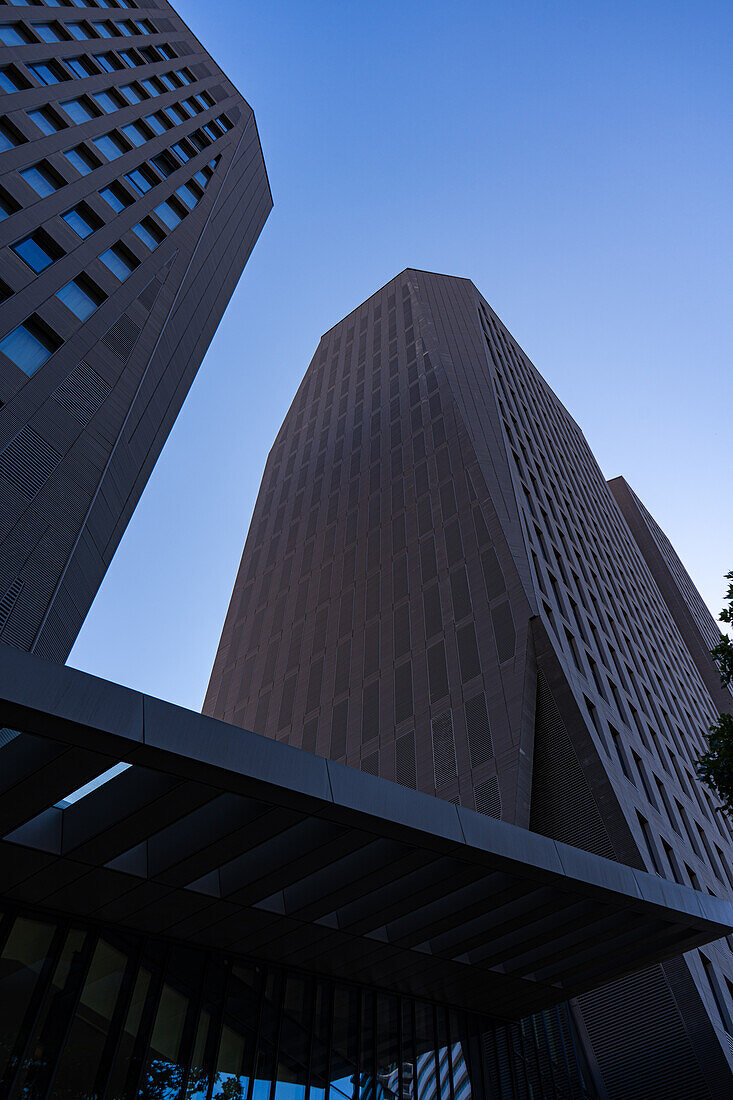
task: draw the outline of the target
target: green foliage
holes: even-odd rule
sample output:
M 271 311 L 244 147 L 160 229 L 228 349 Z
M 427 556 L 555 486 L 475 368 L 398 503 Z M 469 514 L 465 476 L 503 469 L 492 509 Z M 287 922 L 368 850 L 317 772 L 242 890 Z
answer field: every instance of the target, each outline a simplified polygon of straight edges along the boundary
M 720 798 L 724 812 L 733 818 L 733 715 L 724 712 L 711 727 L 707 736 L 708 750 L 697 762 L 697 777 L 709 786 Z M 710 651 L 718 667 L 723 687 L 733 684 L 733 643 L 730 637 L 723 635 L 720 642 Z M 729 624 L 733 623 L 733 570 L 727 574 L 725 579 L 729 581 L 726 597 L 728 604 L 720 613 L 719 621 Z

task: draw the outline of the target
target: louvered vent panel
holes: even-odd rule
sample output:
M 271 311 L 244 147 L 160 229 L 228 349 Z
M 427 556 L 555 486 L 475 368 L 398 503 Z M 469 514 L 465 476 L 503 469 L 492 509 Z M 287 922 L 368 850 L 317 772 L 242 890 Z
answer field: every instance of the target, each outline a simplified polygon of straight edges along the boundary
M 302 748 L 309 752 L 315 752 L 317 740 L 318 722 L 314 719 L 305 723 L 302 736 Z
M 202 79 L 210 75 L 210 71 L 207 65 L 203 63 L 198 63 L 191 66 L 191 73 L 198 79 Z
M 169 19 L 158 17 L 156 17 L 156 25 L 159 32 L 168 32 L 174 29 L 172 23 Z
M 8 728 L 2 728 L 0 731 L 0 749 L 19 736 L 19 732 Z
M 530 819 L 530 830 L 614 860 L 616 855 L 602 817 L 562 717 L 543 674 L 538 674 L 535 722 L 535 746 L 533 768 Z M 591 740 L 589 732 L 586 739 Z
M 511 608 L 508 600 L 503 602 L 491 610 L 491 615 L 499 661 L 504 662 L 514 656 L 516 641 L 516 635 Z
M 363 758 L 361 764 L 361 770 L 377 777 L 379 773 L 379 751 L 376 751 Z
M 497 777 L 494 776 L 484 782 L 476 785 L 474 790 L 475 806 L 477 811 L 492 817 L 499 819 L 501 818 L 501 799 Z
M 69 412 L 80 424 L 87 425 L 112 389 L 98 373 L 82 361 L 74 368 L 52 396 L 56 402 Z
M 227 97 L 225 91 L 221 83 L 207 89 L 209 93 L 217 103 L 223 99 Z M 233 115 L 234 111 L 229 113 Z
M 414 733 L 412 732 L 396 739 L 395 746 L 395 781 L 401 785 L 415 789 L 417 785 L 416 776 L 415 746 Z
M 0 601 L 0 631 L 1 633 L 12 612 L 18 597 L 23 586 L 23 582 L 20 578 L 16 577 L 8 588 Z
M 192 48 L 190 42 L 186 41 L 178 41 L 171 44 L 174 51 L 180 56 L 186 56 L 192 52 Z
M 465 703 L 466 726 L 472 767 L 477 767 L 493 757 L 494 753 L 487 710 L 485 695 L 483 693 Z
M 457 769 L 453 730 L 452 717 L 451 712 L 445 714 L 432 719 L 432 738 L 435 784 L 436 789 L 440 789 L 457 778 Z
M 345 756 L 346 752 L 348 711 L 348 700 L 343 700 L 333 706 L 331 737 L 330 757 L 335 760 L 339 760 Z
M 156 277 L 148 283 L 139 296 L 137 300 L 141 307 L 148 311 L 151 310 L 163 285 L 160 278 Z
M 61 456 L 45 440 L 29 427 L 25 426 L 0 454 L 0 473 L 30 499 L 38 492 L 59 463 Z
M 710 1100 L 711 1093 L 704 1084 L 684 1023 L 660 966 L 655 966 L 578 997 L 579 1003 L 609 1095 L 627 1100 L 668 1100 L 679 1097 L 685 1100 Z M 664 1036 L 664 1058 L 649 1058 L 650 1050 L 659 1049 L 659 1036 Z
M 123 314 L 111 327 L 100 340 L 102 344 L 123 362 L 127 362 L 131 355 L 141 330 L 127 314 Z

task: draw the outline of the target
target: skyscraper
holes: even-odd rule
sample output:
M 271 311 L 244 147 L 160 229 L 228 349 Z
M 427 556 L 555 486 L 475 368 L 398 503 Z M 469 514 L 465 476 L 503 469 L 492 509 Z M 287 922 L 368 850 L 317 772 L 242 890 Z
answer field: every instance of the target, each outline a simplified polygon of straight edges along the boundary
M 468 280 L 406 270 L 323 336 L 268 458 L 206 698 L 205 713 L 636 867 L 716 895 L 731 897 L 731 828 L 693 772 L 720 697 L 702 651 L 694 653 L 679 610 L 669 612 L 664 582 L 617 504 L 578 427 L 477 290 Z M 591 1057 L 598 1063 L 610 1100 L 720 1097 L 733 1089 L 733 959 L 728 941 L 580 996 L 577 1007 Z M 680 600 L 694 620 L 698 599 L 687 590 Z
M 271 196 L 252 110 L 169 4 L 114 0 L 85 7 L 56 3 L 0 6 L 0 248 L 0 641 L 58 660 L 65 660 L 271 208 Z

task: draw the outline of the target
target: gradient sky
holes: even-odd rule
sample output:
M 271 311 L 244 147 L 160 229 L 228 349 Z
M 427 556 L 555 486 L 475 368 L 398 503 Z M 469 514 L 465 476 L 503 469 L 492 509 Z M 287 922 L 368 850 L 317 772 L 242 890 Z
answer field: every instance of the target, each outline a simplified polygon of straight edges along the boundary
M 251 0 L 178 0 L 177 9 L 254 108 L 276 204 L 69 659 L 71 665 L 195 709 L 201 705 L 267 452 L 322 333 L 406 266 L 471 277 L 577 420 L 608 478 L 622 472 L 664 528 L 713 611 L 722 605 L 724 572 L 733 568 L 731 421 L 733 378 L 730 354 L 733 160 L 730 43 L 733 36 L 733 6 L 726 2 L 531 2 Z

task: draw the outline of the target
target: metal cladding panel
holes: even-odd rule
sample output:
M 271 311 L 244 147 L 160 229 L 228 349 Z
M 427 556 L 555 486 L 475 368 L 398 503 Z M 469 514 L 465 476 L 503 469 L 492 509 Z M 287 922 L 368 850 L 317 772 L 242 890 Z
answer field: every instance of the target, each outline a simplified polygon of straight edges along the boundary
M 318 752 L 519 824 L 730 898 L 733 849 L 731 828 L 693 772 L 715 705 L 677 627 L 671 623 L 659 590 L 578 427 L 482 297 L 469 281 L 408 269 L 324 335 L 269 455 L 207 694 L 205 712 L 293 744 L 306 743 Z M 667 978 L 681 1034 L 696 1002 L 690 1071 L 703 1095 L 714 1095 L 729 1059 L 719 1038 L 733 1007 L 733 961 L 726 941 L 699 955 L 692 953 Z M 618 1041 L 594 1040 L 602 1013 L 589 1013 L 588 1032 L 616 1100 L 639 1071 L 620 1038 L 642 1016 L 633 986 L 619 982 L 612 993 L 597 994 L 618 1026 Z M 647 1014 L 645 1035 L 649 1063 L 664 1062 L 665 1028 Z M 485 700 L 486 721 L 478 748 L 472 723 L 476 698 Z M 413 715 L 401 709 L 411 684 Z M 308 691 L 316 670 L 320 692 Z M 655 639 L 665 622 L 664 646 Z
M 653 576 L 670 614 L 685 643 L 708 690 L 719 709 L 727 713 L 733 709 L 733 688 L 727 689 L 722 686 L 718 671 L 709 651 L 720 642 L 721 632 L 667 537 L 623 477 L 617 477 L 607 483 L 621 511 L 640 552 Z
M 733 906 L 498 820 L 254 734 L 6 647 L 0 662 L 0 722 L 19 733 L 0 747 L 0 860 L 4 897 L 17 906 L 39 907 L 174 940 L 295 966 L 313 973 L 363 981 L 382 990 L 423 996 L 490 1017 L 515 1018 L 544 1009 L 643 966 L 708 942 L 733 928 Z M 118 760 L 132 765 L 84 794 L 72 793 Z
M 0 632 L 0 640 L 56 660 L 65 660 L 270 210 L 272 201 L 252 110 L 171 7 L 163 2 L 154 8 L 109 8 L 96 26 L 73 7 L 48 8 L 4 5 L 0 21 L 22 44 L 0 48 L 4 87 L 4 150 L 0 164 L 2 278 L 0 312 L 0 601 L 18 592 Z

